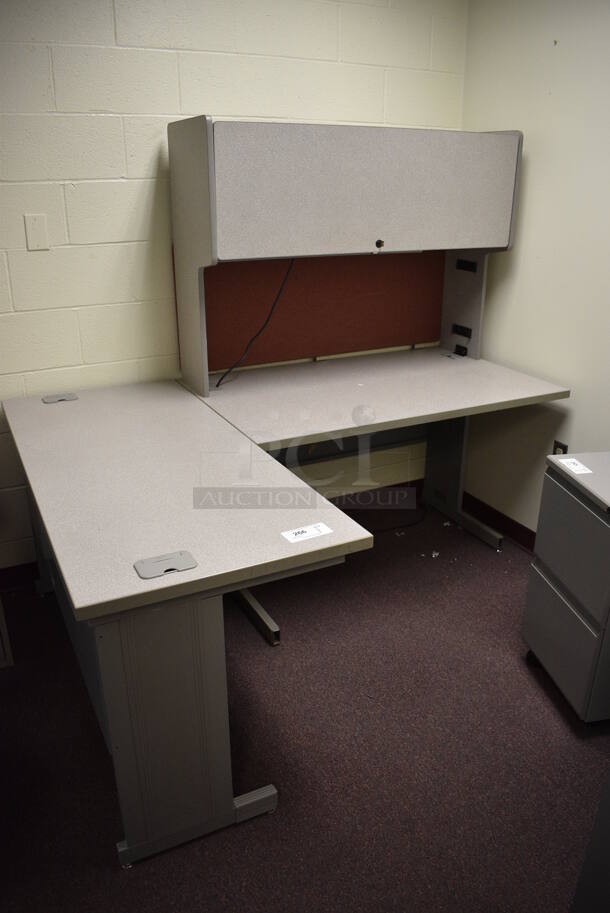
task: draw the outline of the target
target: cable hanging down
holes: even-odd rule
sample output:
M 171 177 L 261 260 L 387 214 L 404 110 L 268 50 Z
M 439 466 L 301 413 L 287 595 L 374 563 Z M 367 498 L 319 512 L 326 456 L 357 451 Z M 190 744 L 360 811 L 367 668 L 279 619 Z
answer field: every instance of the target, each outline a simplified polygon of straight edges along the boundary
M 275 309 L 282 295 L 294 263 L 294 256 L 290 261 L 281 284 L 273 302 L 269 312 L 265 320 L 257 332 L 251 337 L 238 360 L 221 375 L 215 386 L 218 388 L 229 375 L 241 365 L 252 345 L 263 332 L 269 323 L 273 315 Z

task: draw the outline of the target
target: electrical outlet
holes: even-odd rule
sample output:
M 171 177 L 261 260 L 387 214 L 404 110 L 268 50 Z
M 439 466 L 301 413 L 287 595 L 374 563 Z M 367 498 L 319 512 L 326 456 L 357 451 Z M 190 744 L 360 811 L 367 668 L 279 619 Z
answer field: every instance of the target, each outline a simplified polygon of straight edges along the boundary
M 562 455 L 568 453 L 568 446 L 567 444 L 557 440 L 555 440 L 553 446 L 553 455 Z

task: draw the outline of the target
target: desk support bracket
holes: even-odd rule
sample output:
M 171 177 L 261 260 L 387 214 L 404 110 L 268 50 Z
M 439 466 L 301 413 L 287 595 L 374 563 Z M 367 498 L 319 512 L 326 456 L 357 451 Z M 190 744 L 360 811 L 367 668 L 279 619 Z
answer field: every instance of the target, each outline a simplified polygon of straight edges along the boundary
M 270 615 L 266 611 L 249 589 L 243 589 L 234 593 L 241 607 L 249 619 L 271 646 L 280 645 L 280 628 Z
M 426 472 L 423 495 L 425 503 L 433 507 L 470 533 L 497 550 L 501 550 L 503 538 L 499 532 L 484 524 L 462 510 L 464 460 L 468 428 L 468 417 L 427 424 L 427 443 Z
M 249 619 L 270 645 L 275 646 L 280 644 L 280 628 L 248 588 L 232 592 L 232 594 Z M 256 580 L 257 584 L 298 575 L 343 563 L 345 562 L 345 556 L 340 556 L 291 569 L 290 571 L 270 575 L 263 579 Z

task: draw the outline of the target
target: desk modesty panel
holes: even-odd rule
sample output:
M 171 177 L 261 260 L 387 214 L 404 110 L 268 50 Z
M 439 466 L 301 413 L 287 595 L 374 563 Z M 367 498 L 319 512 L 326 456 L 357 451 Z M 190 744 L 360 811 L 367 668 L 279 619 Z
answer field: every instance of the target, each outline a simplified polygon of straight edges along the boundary
M 204 401 L 263 448 L 270 450 L 328 439 L 444 420 L 568 397 L 568 389 L 485 360 L 458 356 L 436 347 L 381 354 L 332 359 L 300 364 L 260 368 L 238 372 L 226 380 L 219 389 L 211 386 L 210 395 Z
M 417 254 L 395 254 L 391 256 L 369 256 L 300 258 L 292 262 L 282 259 L 242 261 L 218 264 L 204 270 L 206 332 L 209 372 L 224 371 L 240 359 L 248 342 L 263 324 L 286 274 L 291 270 L 271 320 L 240 362 L 242 366 L 266 365 L 333 355 L 434 343 L 440 341 L 445 262 L 444 252 L 424 252 Z
M 5 402 L 6 415 L 77 621 L 194 593 L 205 594 L 256 583 L 257 579 L 332 560 L 372 546 L 372 536 L 277 462 L 175 381 L 82 391 L 74 401 L 44 404 L 40 397 Z M 214 508 L 194 509 L 194 491 L 222 489 L 219 497 L 230 498 L 241 488 L 263 491 L 263 503 L 282 490 L 302 495 L 296 506 Z M 195 568 L 147 580 L 137 576 L 134 562 L 180 550 L 190 552 L 198 564 Z M 332 532 L 302 541 L 291 542 L 281 533 L 323 522 Z

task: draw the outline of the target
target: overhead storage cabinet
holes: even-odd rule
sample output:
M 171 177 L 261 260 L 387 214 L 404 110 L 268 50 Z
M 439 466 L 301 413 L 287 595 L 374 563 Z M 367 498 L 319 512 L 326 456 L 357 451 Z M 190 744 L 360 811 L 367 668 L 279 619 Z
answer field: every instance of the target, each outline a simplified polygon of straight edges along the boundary
M 484 133 L 398 128 L 255 122 L 217 121 L 202 117 L 170 124 L 169 134 L 172 186 L 183 177 L 190 182 L 186 195 L 194 207 L 201 203 L 200 191 L 211 199 L 204 209 L 211 249 L 209 261 L 377 252 L 380 240 L 386 252 L 475 248 L 505 248 L 509 245 L 521 133 Z M 194 168 L 183 167 L 192 160 Z

